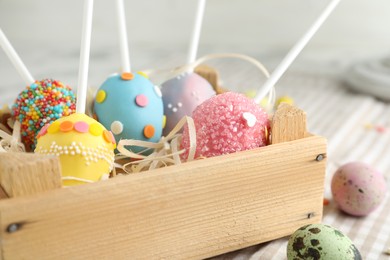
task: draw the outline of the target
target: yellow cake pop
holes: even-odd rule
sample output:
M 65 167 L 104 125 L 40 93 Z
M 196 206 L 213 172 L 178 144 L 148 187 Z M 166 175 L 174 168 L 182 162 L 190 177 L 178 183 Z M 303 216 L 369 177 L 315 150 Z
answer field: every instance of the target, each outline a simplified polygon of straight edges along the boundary
M 52 123 L 45 126 L 41 129 L 37 136 L 37 144 L 35 152 L 43 154 L 49 154 L 58 156 L 61 164 L 63 183 L 64 186 L 76 185 L 100 180 L 106 178 L 112 169 L 114 161 L 115 140 L 111 132 L 106 130 L 103 125 L 91 118 L 85 115 L 88 71 L 93 7 L 93 0 L 85 0 L 83 23 L 82 42 L 80 54 L 79 86 L 77 90 L 77 94 L 76 113 L 69 116 L 58 119 Z
M 61 118 L 48 125 L 44 126 L 38 134 L 38 139 L 37 146 L 35 150 L 36 153 L 59 156 L 60 160 L 64 186 L 68 186 L 97 181 L 108 178 L 108 175 L 112 169 L 114 160 L 115 139 L 110 131 L 106 130 L 102 124 L 82 113 L 77 113 L 66 117 Z

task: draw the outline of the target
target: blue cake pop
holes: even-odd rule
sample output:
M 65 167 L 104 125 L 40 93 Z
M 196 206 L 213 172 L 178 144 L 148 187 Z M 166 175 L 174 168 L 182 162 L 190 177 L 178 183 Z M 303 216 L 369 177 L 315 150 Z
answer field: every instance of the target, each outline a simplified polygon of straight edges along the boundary
M 117 74 L 112 75 L 102 84 L 97 93 L 94 104 L 94 111 L 99 122 L 112 131 L 117 142 L 123 139 L 133 139 L 153 142 L 157 142 L 161 139 L 164 118 L 162 96 L 159 87 L 154 85 L 143 73 L 122 73 L 121 75 Z M 141 152 L 143 148 L 134 146 L 129 148 L 134 152 Z

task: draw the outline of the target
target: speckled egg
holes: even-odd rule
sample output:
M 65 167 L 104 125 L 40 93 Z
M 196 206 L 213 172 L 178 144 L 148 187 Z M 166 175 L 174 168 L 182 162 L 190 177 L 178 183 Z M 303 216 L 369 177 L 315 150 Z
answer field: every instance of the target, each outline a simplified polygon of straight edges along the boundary
M 215 96 L 205 101 L 195 109 L 192 116 L 195 124 L 196 140 L 196 147 L 195 158 L 200 157 L 210 157 L 237 152 L 267 145 L 270 124 L 267 113 L 251 99 L 240 93 L 227 92 Z M 184 159 L 188 158 L 190 143 L 188 126 L 185 126 L 182 137 L 181 147 L 186 150 L 182 157 Z
M 342 211 L 355 216 L 363 216 L 367 215 L 378 207 L 385 197 L 387 186 L 385 179 L 381 173 L 371 166 L 361 162 L 351 162 L 340 167 L 333 176 L 331 184 L 331 188 L 334 200 Z
M 163 107 L 161 91 L 158 86 L 153 85 L 151 81 L 142 73 L 122 73 L 121 75 L 115 74 L 111 76 L 102 84 L 97 93 L 94 104 L 94 109 L 96 114 L 97 120 L 113 133 L 117 142 L 123 139 L 133 139 L 152 142 L 157 142 L 161 139 L 163 124 Z M 134 152 L 140 152 L 144 148 L 133 146 L 129 148 Z
M 361 255 L 359 251 L 349 238 L 340 231 L 330 226 L 323 224 L 311 224 L 302 227 L 295 231 L 291 236 L 288 242 L 287 251 L 287 256 L 288 260 L 304 259 L 323 260 L 358 260 L 362 259 Z
M 186 72 L 175 77 L 165 82 L 161 86 L 162 95 L 164 106 L 164 112 L 166 116 L 166 125 L 163 131 L 163 135 L 166 136 L 184 116 L 191 116 L 194 109 L 204 101 L 216 94 L 213 88 L 207 80 L 195 73 Z

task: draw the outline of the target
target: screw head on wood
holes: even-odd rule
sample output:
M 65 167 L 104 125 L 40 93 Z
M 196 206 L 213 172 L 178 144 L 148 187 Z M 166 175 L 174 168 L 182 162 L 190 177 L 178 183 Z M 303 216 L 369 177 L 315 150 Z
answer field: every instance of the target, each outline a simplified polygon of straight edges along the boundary
M 322 154 L 318 154 L 320 155 L 317 155 L 316 160 L 317 161 L 321 161 L 326 157 Z
M 8 233 L 12 233 L 16 232 L 19 228 L 19 224 L 15 223 L 8 225 L 7 230 Z

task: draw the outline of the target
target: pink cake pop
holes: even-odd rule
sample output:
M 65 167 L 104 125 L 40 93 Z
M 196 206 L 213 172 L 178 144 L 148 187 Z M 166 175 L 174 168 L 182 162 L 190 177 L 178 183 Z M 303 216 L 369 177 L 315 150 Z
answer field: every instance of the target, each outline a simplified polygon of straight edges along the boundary
M 195 158 L 202 156 L 208 157 L 240 151 L 266 145 L 269 123 L 267 114 L 257 105 L 272 88 L 287 69 L 338 4 L 341 0 L 332 0 L 300 40 L 295 44 L 272 74 L 259 90 L 253 101 L 240 94 L 227 92 L 216 96 L 207 100 L 195 109 L 192 116 L 194 120 L 196 136 L 196 145 Z M 188 158 L 190 143 L 188 126 L 186 126 L 183 132 L 181 145 L 186 151 L 182 156 L 183 159 Z
M 208 99 L 195 109 L 192 116 L 194 121 L 196 134 L 196 147 L 195 158 L 200 157 L 210 157 L 265 146 L 268 139 L 267 134 L 269 130 L 270 124 L 267 113 L 252 100 L 242 94 L 231 92 L 227 92 Z M 186 126 L 183 131 L 181 147 L 187 150 L 181 158 L 187 159 L 190 145 L 188 126 Z

